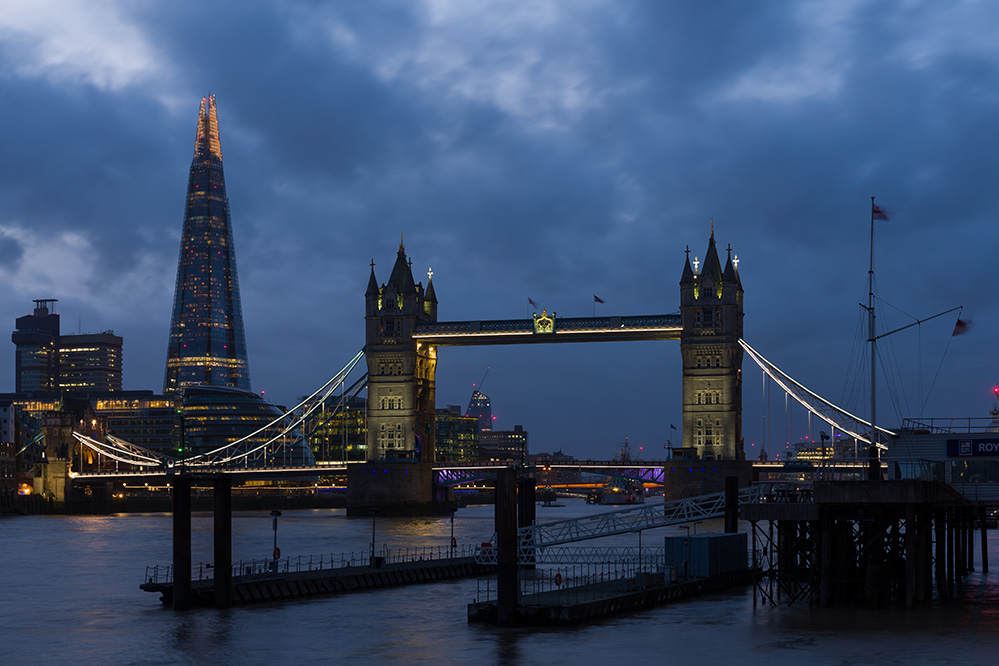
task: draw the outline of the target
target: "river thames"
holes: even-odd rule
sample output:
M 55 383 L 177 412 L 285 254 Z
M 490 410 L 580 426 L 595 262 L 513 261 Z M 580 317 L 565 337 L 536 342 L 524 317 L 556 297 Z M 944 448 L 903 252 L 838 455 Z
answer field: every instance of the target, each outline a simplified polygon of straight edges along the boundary
M 178 613 L 162 606 L 158 595 L 139 591 L 146 565 L 171 562 L 171 517 L 166 514 L 122 514 L 106 516 L 37 516 L 0 518 L 0 662 L 7 664 L 382 664 L 618 664 L 624 658 L 632 663 L 725 664 L 994 664 L 999 658 L 999 538 L 989 534 L 991 574 L 971 573 L 958 592 L 962 602 L 914 609 L 872 610 L 753 606 L 752 588 L 680 602 L 568 629 L 503 629 L 466 623 L 466 607 L 475 597 L 477 581 L 473 579 L 223 610 L 201 609 Z M 286 511 L 279 520 L 278 542 L 284 556 L 367 552 L 371 544 L 372 520 L 345 517 L 343 509 Z M 374 526 L 377 547 L 448 546 L 452 525 L 446 517 L 427 519 L 378 518 Z M 272 520 L 267 512 L 234 513 L 233 560 L 269 557 L 273 546 Z M 457 511 L 453 531 L 459 545 L 487 540 L 493 531 L 493 507 L 475 505 Z M 198 513 L 193 517 L 193 562 L 211 562 L 212 516 Z M 611 509 L 566 499 L 564 507 L 538 507 L 539 522 Z M 664 533 L 683 533 L 674 528 L 644 533 L 644 546 L 659 546 Z M 638 545 L 634 534 L 596 542 L 600 545 Z M 697 531 L 721 531 L 721 522 L 707 521 Z

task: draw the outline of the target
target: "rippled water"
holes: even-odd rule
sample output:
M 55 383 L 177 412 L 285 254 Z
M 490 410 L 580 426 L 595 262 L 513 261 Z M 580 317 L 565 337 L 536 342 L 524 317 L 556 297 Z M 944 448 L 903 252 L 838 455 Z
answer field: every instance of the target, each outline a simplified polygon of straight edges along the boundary
M 168 564 L 171 556 L 171 518 L 160 514 L 95 517 L 55 516 L 12 517 L 0 520 L 0 664 L 271 664 L 306 663 L 495 664 L 618 664 L 622 658 L 657 664 L 767 663 L 772 664 L 990 664 L 999 662 L 999 539 L 990 535 L 991 574 L 971 573 L 961 590 L 962 602 L 910 610 L 878 610 L 753 607 L 751 589 L 686 601 L 568 629 L 499 629 L 466 623 L 466 605 L 475 597 L 475 579 L 225 610 L 203 609 L 177 613 L 160 605 L 159 596 L 138 590 L 146 564 Z M 366 551 L 371 542 L 371 519 L 347 519 L 341 510 L 287 511 L 279 520 L 278 541 L 284 555 Z M 446 519 L 376 519 L 377 547 L 448 546 L 451 523 Z M 233 558 L 267 558 L 273 546 L 270 516 L 263 512 L 234 514 Z M 453 529 L 459 543 L 478 543 L 492 534 L 492 507 L 468 507 L 457 513 Z M 211 514 L 195 514 L 193 562 L 211 561 Z M 599 509 L 571 500 L 564 508 L 538 507 L 538 520 L 583 514 Z M 644 546 L 658 545 L 666 529 L 643 535 Z M 600 545 L 638 545 L 634 534 Z M 700 531 L 721 529 L 709 521 Z

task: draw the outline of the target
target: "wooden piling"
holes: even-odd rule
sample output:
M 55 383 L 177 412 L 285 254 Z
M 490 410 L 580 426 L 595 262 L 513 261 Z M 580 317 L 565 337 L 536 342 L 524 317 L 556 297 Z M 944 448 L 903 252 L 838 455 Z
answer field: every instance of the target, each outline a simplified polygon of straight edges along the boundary
M 918 573 L 917 564 L 918 560 L 917 553 L 917 535 L 918 531 L 915 506 L 910 503 L 905 505 L 905 533 L 904 537 L 905 559 L 905 607 L 910 608 L 915 607 L 917 596 L 917 579 Z
M 739 515 L 738 492 L 738 488 L 739 480 L 737 476 L 725 476 L 725 533 L 734 533 L 738 532 L 738 519 Z
M 230 475 L 215 477 L 213 486 L 214 498 L 214 602 L 215 608 L 230 608 L 232 604 L 232 509 L 231 493 L 232 483 Z
M 981 551 L 982 573 L 987 574 L 989 570 L 988 565 L 987 536 L 987 514 L 984 506 L 979 507 L 980 532 L 981 546 Z
M 946 549 L 946 513 L 944 509 L 937 509 L 934 518 L 936 536 L 935 543 L 936 579 L 937 593 L 939 598 L 944 599 L 949 598 L 949 593 L 947 584 L 946 563 L 946 557 L 945 553 Z
M 189 610 L 191 606 L 191 479 L 177 474 L 172 481 L 173 504 L 173 609 L 177 611 Z
M 497 626 L 502 627 L 515 627 L 517 623 L 517 613 L 519 590 L 519 578 L 517 532 L 517 470 L 510 468 L 497 471 L 495 494 L 495 529 L 497 536 Z

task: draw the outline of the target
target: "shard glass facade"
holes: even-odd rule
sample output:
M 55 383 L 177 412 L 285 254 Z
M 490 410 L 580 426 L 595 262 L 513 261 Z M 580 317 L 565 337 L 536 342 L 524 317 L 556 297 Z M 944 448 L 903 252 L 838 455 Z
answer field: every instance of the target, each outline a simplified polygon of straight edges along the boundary
M 215 98 L 211 95 L 201 101 L 195 150 L 190 170 L 164 382 L 164 394 L 180 392 L 184 387 L 202 384 L 239 388 L 249 392 L 250 383 L 229 207 L 226 193 Z

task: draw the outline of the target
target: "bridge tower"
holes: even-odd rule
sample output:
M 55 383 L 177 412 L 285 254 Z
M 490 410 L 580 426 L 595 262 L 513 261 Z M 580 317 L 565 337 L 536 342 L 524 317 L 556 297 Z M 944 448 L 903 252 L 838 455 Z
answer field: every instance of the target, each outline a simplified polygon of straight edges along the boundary
M 711 236 L 703 264 L 695 257 L 692 268 L 689 249 L 680 283 L 680 307 L 682 322 L 680 345 L 682 361 L 682 438 L 684 450 L 694 452 L 701 460 L 745 460 L 742 426 L 742 349 L 738 343 L 743 334 L 743 290 L 737 267 L 739 258 L 733 259 L 730 246 L 724 270 L 718 257 L 712 224 Z
M 432 283 L 432 271 L 428 276 L 428 284 L 425 292 L 422 283 L 414 282 L 410 261 L 406 257 L 404 245 L 400 242 L 397 258 L 388 281 L 379 287 L 375 275 L 373 261 L 366 295 L 366 337 L 365 348 L 368 373 L 367 424 L 367 461 L 372 462 L 389 461 L 434 462 L 436 348 L 416 341 L 412 337 L 417 323 L 437 322 L 437 301 Z

